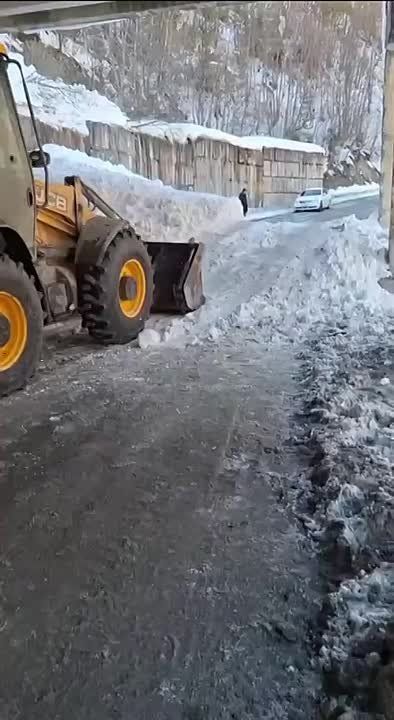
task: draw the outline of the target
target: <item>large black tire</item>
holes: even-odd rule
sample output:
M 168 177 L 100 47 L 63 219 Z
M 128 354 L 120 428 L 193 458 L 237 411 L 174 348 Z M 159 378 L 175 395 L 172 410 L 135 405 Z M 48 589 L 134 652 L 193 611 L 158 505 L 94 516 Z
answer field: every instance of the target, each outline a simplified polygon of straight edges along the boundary
M 5 348 L 8 341 L 11 336 L 11 323 L 1 311 L 0 318 L 2 335 L 0 341 L 0 396 L 4 396 L 24 387 L 35 372 L 40 358 L 43 334 L 43 316 L 40 298 L 32 278 L 28 276 L 21 263 L 15 263 L 6 255 L 0 255 L 0 310 L 6 308 L 10 301 L 15 304 L 16 312 L 22 312 L 24 319 L 23 323 L 25 330 L 24 336 L 25 340 L 20 342 L 21 353 L 10 367 L 6 367 Z
M 80 301 L 80 311 L 82 318 L 83 326 L 87 328 L 91 336 L 103 344 L 125 344 L 135 339 L 143 329 L 146 320 L 149 316 L 153 298 L 153 271 L 149 255 L 143 243 L 131 228 L 120 232 L 110 244 L 100 265 L 92 266 L 81 276 L 79 293 Z M 120 275 L 124 264 L 131 260 L 136 260 L 143 269 L 145 278 L 145 291 L 143 304 L 135 317 L 127 317 L 121 309 L 120 298 Z

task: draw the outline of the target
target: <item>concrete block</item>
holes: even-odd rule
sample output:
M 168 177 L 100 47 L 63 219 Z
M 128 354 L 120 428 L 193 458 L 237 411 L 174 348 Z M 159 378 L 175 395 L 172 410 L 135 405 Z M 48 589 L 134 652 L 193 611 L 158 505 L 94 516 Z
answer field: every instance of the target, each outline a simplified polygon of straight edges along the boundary
M 252 166 L 256 166 L 258 158 L 259 152 L 255 150 L 246 150 L 246 160 L 247 164 Z
M 119 151 L 118 155 L 119 161 L 119 163 L 128 169 L 131 169 L 131 160 L 129 154 L 126 152 Z
M 300 163 L 300 177 L 304 179 L 305 181 L 307 178 L 307 165 L 304 161 Z
M 279 161 L 280 162 L 291 162 L 293 157 L 293 151 L 286 150 L 277 148 L 275 148 L 275 160 Z
M 264 208 L 284 207 L 292 207 L 297 196 L 297 193 L 268 193 L 264 195 Z
M 275 193 L 285 193 L 287 190 L 286 179 L 279 177 L 273 177 L 272 180 L 272 192 Z
M 279 177 L 273 177 L 272 180 L 272 192 L 275 193 L 284 193 L 288 191 L 287 182 L 285 178 Z
M 246 164 L 247 155 L 247 151 L 243 148 L 238 148 L 238 164 L 241 165 Z
M 206 156 L 206 143 L 204 139 L 200 139 L 194 143 L 194 153 L 196 158 L 205 158 Z
M 90 143 L 91 147 L 105 149 L 110 149 L 110 126 L 99 123 L 93 122 L 87 122 L 88 129 L 90 138 Z
M 257 150 L 255 151 L 254 152 L 254 164 L 258 167 L 263 167 L 265 161 L 264 158 L 264 154 L 263 150 Z
M 287 178 L 295 177 L 300 177 L 299 162 L 288 162 L 290 161 L 282 162 L 276 162 L 277 170 L 277 175 L 280 177 L 289 177 Z
M 305 153 L 301 151 L 291 151 L 291 161 L 294 162 L 300 162 L 303 160 Z
M 161 143 L 160 139 L 156 138 L 151 138 L 151 141 L 152 155 L 158 162 L 160 158 L 160 143 Z M 132 140 L 134 148 L 137 140 L 138 139 L 134 136 Z M 184 147 L 188 147 L 186 146 L 181 146 Z
M 211 159 L 217 161 L 222 159 L 223 151 L 221 142 L 207 139 L 203 142 L 205 142 L 205 155 L 207 159 Z
M 285 164 L 286 172 L 286 177 L 295 178 L 299 178 L 300 176 L 300 165 L 298 161 L 294 162 L 288 162 Z
M 130 148 L 130 134 L 128 131 L 121 128 L 113 128 L 110 135 L 113 135 L 117 147 L 120 152 L 128 153 Z
M 304 181 L 299 178 L 282 178 L 278 177 L 273 179 L 272 191 L 286 194 L 297 193 L 304 189 Z

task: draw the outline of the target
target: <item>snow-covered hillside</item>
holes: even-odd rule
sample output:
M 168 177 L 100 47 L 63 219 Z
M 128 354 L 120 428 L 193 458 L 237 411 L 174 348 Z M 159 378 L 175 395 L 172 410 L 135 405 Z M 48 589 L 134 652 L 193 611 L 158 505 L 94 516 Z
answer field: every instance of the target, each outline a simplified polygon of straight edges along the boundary
M 105 94 L 135 119 L 158 118 L 171 122 L 186 122 L 213 128 L 240 136 L 261 134 L 313 142 L 330 149 L 345 145 L 374 152 L 379 146 L 383 77 L 381 18 L 380 3 L 328 3 L 315 0 L 311 3 L 237 3 L 224 6 L 220 3 L 204 11 L 171 9 L 164 14 L 142 14 L 137 21 L 130 19 L 111 25 L 87 28 L 60 36 L 53 32 L 40 39 L 68 56 L 78 58 L 93 87 Z
M 205 138 L 217 140 L 248 149 L 260 149 L 264 147 L 272 147 L 305 152 L 324 153 L 323 148 L 315 144 L 262 135 L 242 137 L 194 124 L 153 122 L 132 123 L 124 112 L 113 102 L 95 90 L 89 90 L 82 84 L 67 84 L 60 79 L 51 80 L 41 75 L 33 65 L 26 65 L 23 55 L 23 43 L 8 35 L 0 35 L 0 40 L 4 41 L 10 49 L 10 58 L 19 61 L 28 87 L 31 101 L 37 118 L 42 121 L 57 128 L 66 127 L 77 131 L 84 135 L 88 134 L 86 121 L 93 121 L 126 127 L 158 137 L 182 143 Z M 29 115 L 23 86 L 19 70 L 14 64 L 9 67 L 9 76 L 19 114 Z M 54 42 L 55 33 L 46 33 L 43 37 Z
M 9 56 L 20 63 L 28 88 L 32 104 L 37 118 L 55 127 L 66 127 L 76 130 L 84 135 L 88 133 L 86 121 L 96 121 L 126 127 L 128 123 L 128 118 L 117 105 L 95 90 L 90 92 L 84 85 L 73 84 L 69 85 L 60 80 L 51 80 L 38 73 L 34 65 L 26 65 L 23 56 L 23 45 L 8 35 L 0 35 L 0 39 L 7 44 L 10 49 Z M 21 115 L 29 115 L 25 94 L 20 73 L 17 67 L 11 64 L 8 72 L 18 111 Z
M 124 125 L 130 116 L 135 126 L 153 119 L 152 133 L 179 136 L 179 128 L 158 130 L 156 120 L 201 126 L 238 137 L 266 136 L 321 144 L 335 159 L 343 147 L 365 151 L 376 161 L 379 155 L 382 103 L 383 67 L 380 37 L 381 12 L 376 3 L 348 4 L 313 2 L 313 12 L 308 12 L 305 3 L 279 3 L 248 3 L 244 6 L 212 9 L 209 14 L 172 10 L 162 15 L 140 15 L 138 25 L 132 20 L 62 34 L 46 31 L 17 41 L 24 50 L 39 116 L 85 132 L 85 122 L 92 119 Z M 81 85 L 69 89 L 71 60 L 78 79 L 93 90 L 84 91 Z M 56 80 L 56 69 L 66 82 Z M 52 93 L 57 85 L 61 91 L 57 97 Z M 59 108 L 57 119 L 53 108 Z

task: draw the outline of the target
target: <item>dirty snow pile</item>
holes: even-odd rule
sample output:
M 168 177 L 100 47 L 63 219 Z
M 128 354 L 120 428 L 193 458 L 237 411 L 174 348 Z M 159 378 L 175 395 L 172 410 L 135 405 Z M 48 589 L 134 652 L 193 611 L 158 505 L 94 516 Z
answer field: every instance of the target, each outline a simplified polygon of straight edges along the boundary
M 376 332 L 384 332 L 386 318 L 394 313 L 394 298 L 379 287 L 378 281 L 386 272 L 384 257 L 386 242 L 375 218 L 362 221 L 352 217 L 339 224 L 322 224 L 317 232 L 314 224 L 301 225 L 283 222 L 275 224 L 241 222 L 232 234 L 211 236 L 206 245 L 204 284 L 207 303 L 193 315 L 168 321 L 151 319 L 150 324 L 158 333 L 155 339 L 179 345 L 203 343 L 216 340 L 226 334 L 242 331 L 243 336 L 264 344 L 281 342 L 294 343 L 303 341 L 313 328 L 345 322 L 354 334 L 363 333 L 367 322 L 373 324 Z
M 363 309 L 355 302 L 353 317 L 345 313 L 334 322 L 318 327 L 313 337 L 307 338 L 301 353 L 304 366 L 306 442 L 311 452 L 311 468 L 304 478 L 298 478 L 295 505 L 304 525 L 317 543 L 330 579 L 338 588 L 329 596 L 326 608 L 326 622 L 321 645 L 321 664 L 335 682 L 346 705 L 372 708 L 378 712 L 385 712 L 387 693 L 382 691 L 388 666 L 394 669 L 394 428 L 394 315 L 391 305 L 392 296 L 386 295 L 381 303 L 373 285 L 367 291 Z M 373 220 L 365 224 L 371 228 Z
M 95 190 L 124 217 L 127 218 L 144 240 L 175 242 L 186 242 L 192 237 L 198 239 L 211 231 L 212 226 L 224 229 L 230 225 L 239 222 L 242 216 L 242 208 L 237 198 L 225 198 L 214 195 L 175 190 L 158 180 L 152 181 L 132 173 L 121 165 L 113 165 L 106 161 L 90 157 L 80 151 L 67 149 L 60 146 L 48 144 L 44 148 L 50 153 L 51 159 L 49 170 L 50 182 L 63 182 L 64 177 L 70 175 L 78 175 Z
M 298 510 L 302 513 L 305 526 L 316 540 L 330 573 L 339 588 L 328 597 L 326 623 L 321 646 L 321 662 L 350 704 L 371 705 L 376 711 L 385 712 L 385 706 L 375 704 L 388 698 L 381 690 L 387 668 L 394 662 L 394 343 L 394 321 L 388 312 L 384 321 L 374 324 L 372 315 L 366 322 L 364 332 L 355 337 L 346 323 L 316 338 L 313 344 L 306 345 L 304 352 L 308 444 L 313 454 L 311 471 L 298 485 Z

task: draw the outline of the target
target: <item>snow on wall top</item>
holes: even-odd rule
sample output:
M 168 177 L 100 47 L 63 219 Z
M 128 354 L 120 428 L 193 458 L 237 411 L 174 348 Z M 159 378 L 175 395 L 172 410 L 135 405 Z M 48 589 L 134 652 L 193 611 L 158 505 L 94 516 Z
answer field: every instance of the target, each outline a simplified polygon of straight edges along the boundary
M 257 136 L 238 136 L 218 130 L 198 125 L 187 123 L 173 123 L 154 122 L 135 126 L 130 123 L 129 128 L 144 134 L 148 134 L 155 137 L 184 144 L 188 142 L 194 142 L 201 138 L 219 141 L 247 149 L 254 150 L 260 150 L 263 148 L 273 148 L 312 153 L 325 154 L 324 148 L 317 144 L 295 141 L 276 137 L 259 135 Z

